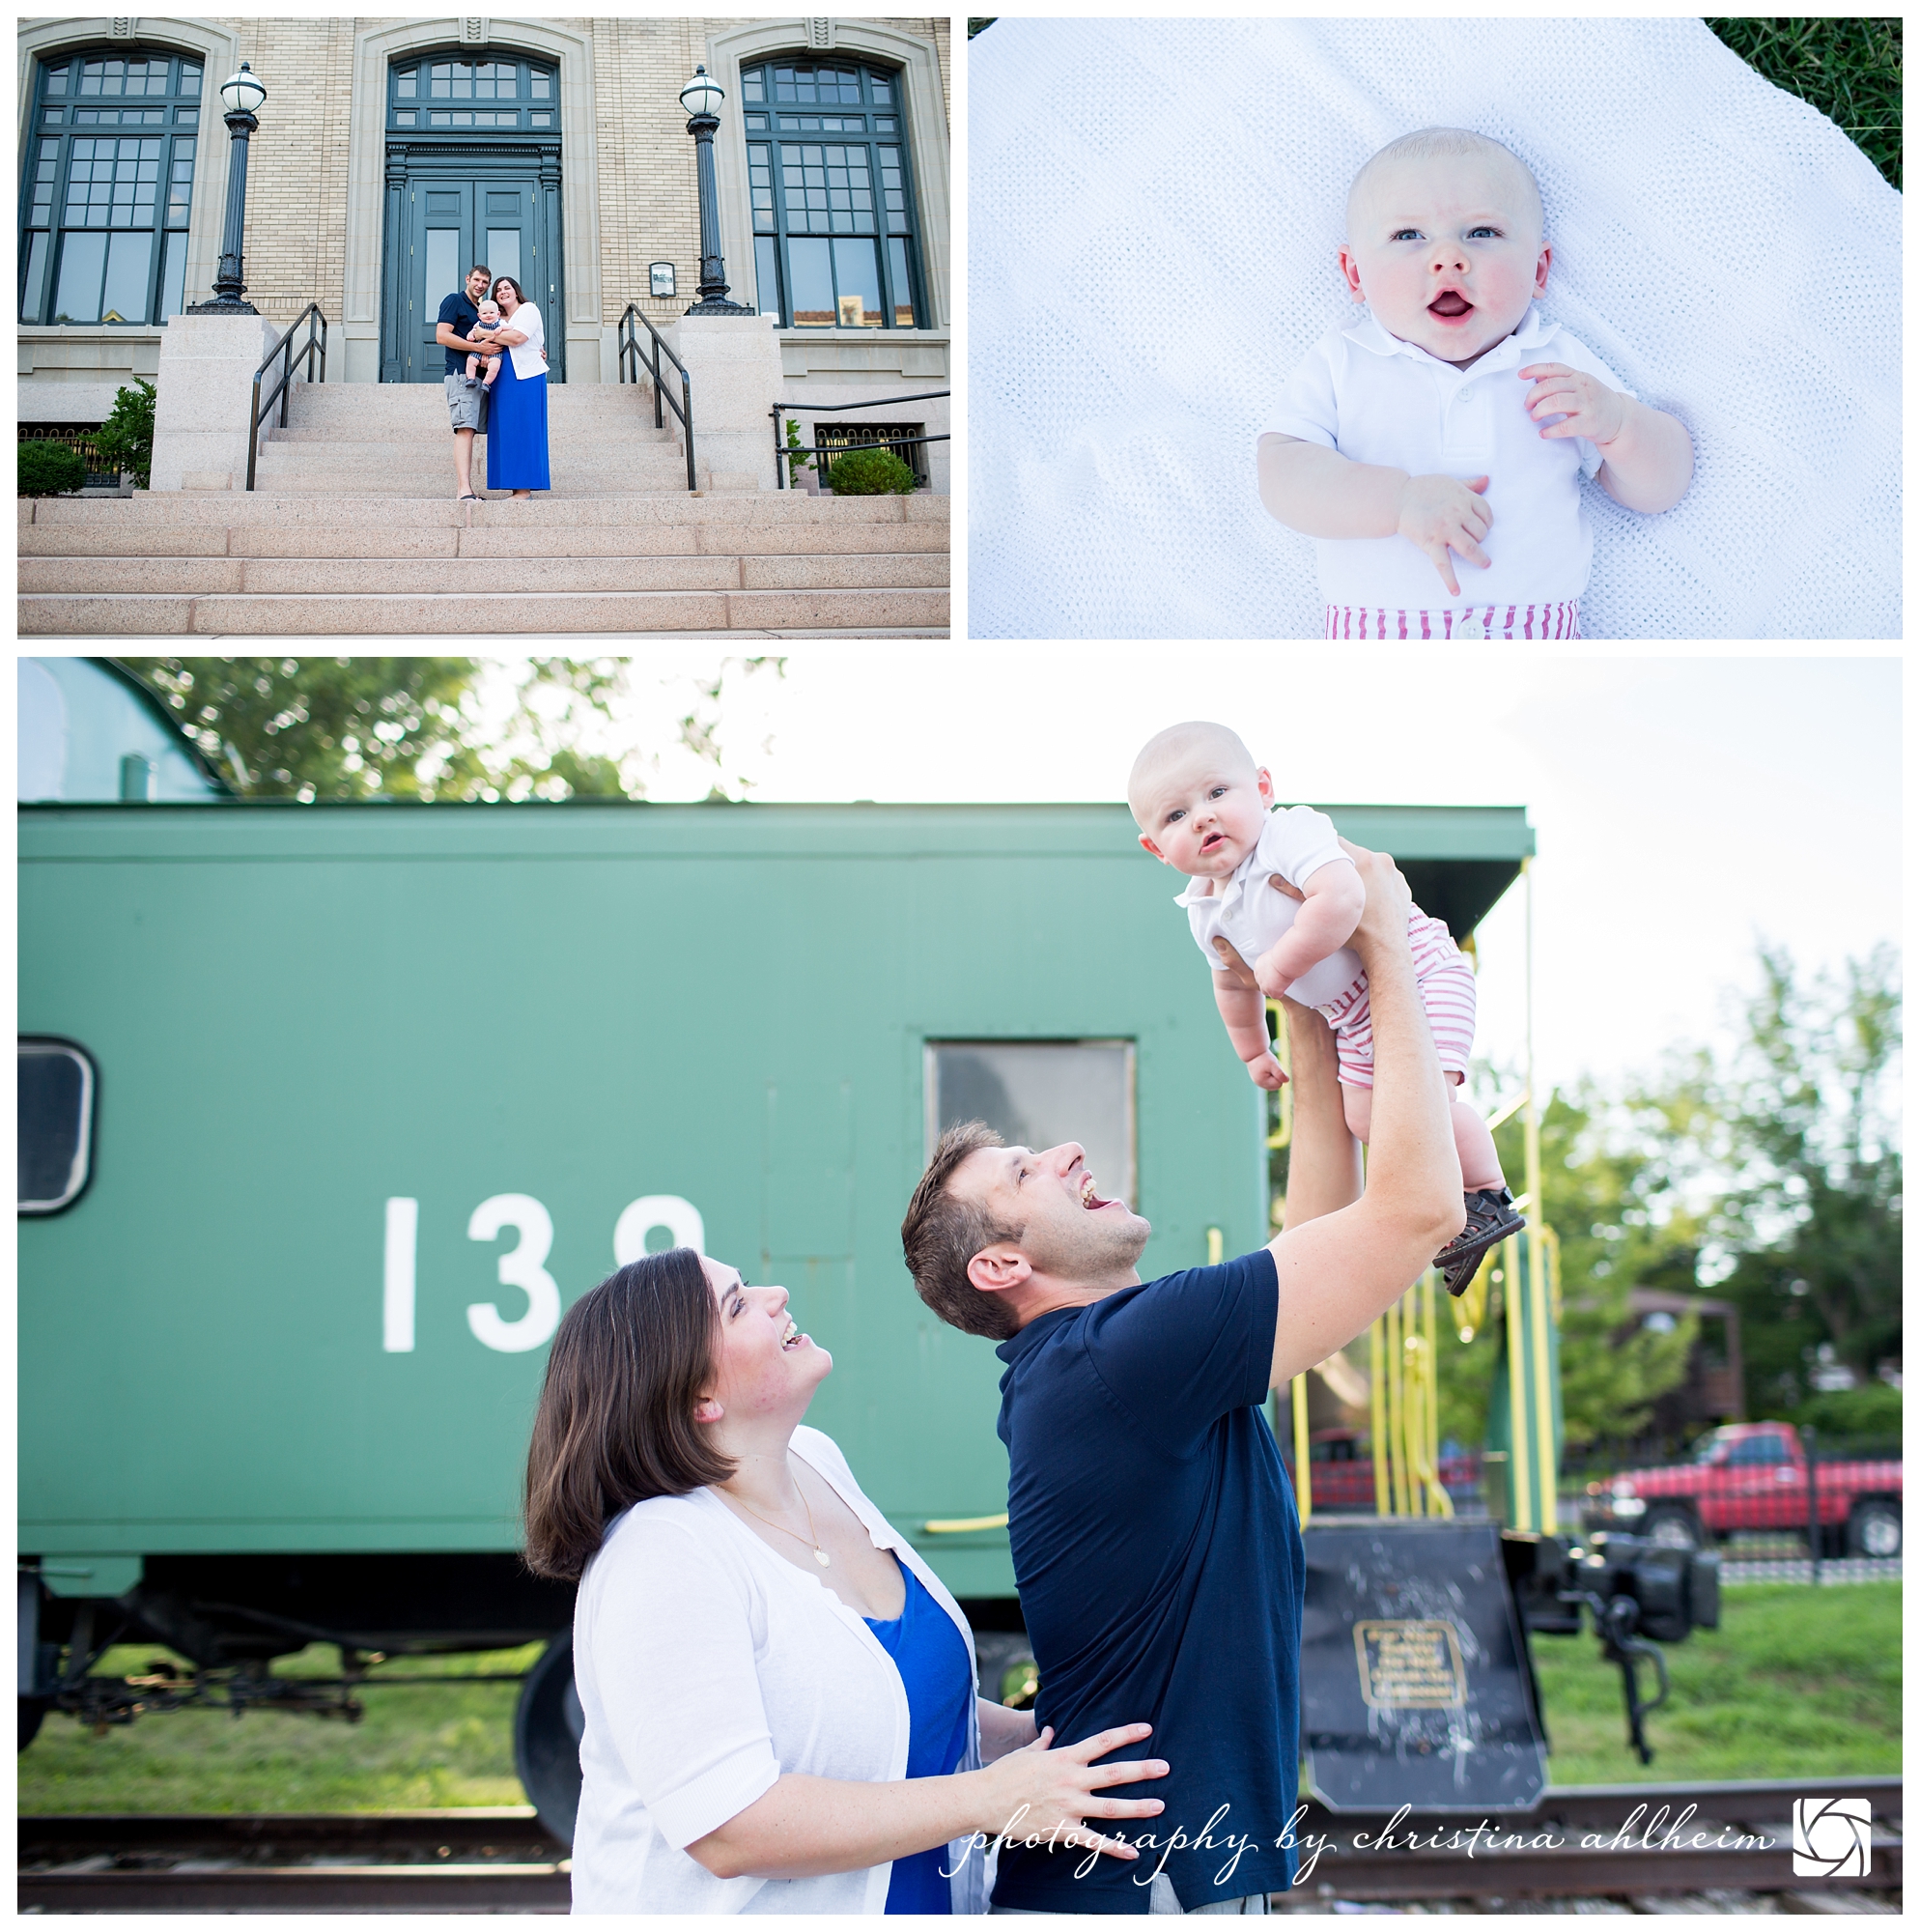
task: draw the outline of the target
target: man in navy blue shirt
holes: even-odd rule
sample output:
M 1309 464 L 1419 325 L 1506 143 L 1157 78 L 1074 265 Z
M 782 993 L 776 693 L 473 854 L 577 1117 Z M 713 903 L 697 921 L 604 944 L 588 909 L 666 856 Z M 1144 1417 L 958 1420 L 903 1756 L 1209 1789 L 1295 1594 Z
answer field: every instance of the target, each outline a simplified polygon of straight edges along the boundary
M 472 490 L 470 476 L 472 446 L 476 434 L 485 432 L 486 390 L 468 388 L 465 382 L 466 357 L 470 352 L 492 356 L 501 353 L 500 345 L 470 334 L 479 322 L 477 303 L 485 298 L 492 283 L 491 270 L 477 263 L 469 270 L 464 287 L 443 298 L 437 320 L 436 340 L 445 351 L 445 371 L 443 383 L 453 435 L 458 500 L 483 501 Z
M 1064 1746 L 1121 1722 L 1150 1722 L 1153 1737 L 1126 1750 L 1168 1760 L 1161 1816 L 1113 1830 L 1142 1849 L 1134 1863 L 1011 1837 L 1002 1848 L 993 1910 L 1006 1912 L 1262 1911 L 1294 1873 L 1287 1827 L 1296 1802 L 1303 1553 L 1292 1495 L 1260 1406 L 1268 1393 L 1363 1332 L 1419 1275 L 1463 1219 L 1446 1084 L 1419 1000 L 1406 935 L 1410 894 L 1391 859 L 1348 846 L 1367 887 L 1367 910 L 1351 943 L 1369 974 L 1375 1033 L 1373 1132 L 1366 1191 L 1340 1100 L 1333 1038 L 1317 1013 L 1289 1005 L 1295 1098 L 1285 1230 L 1263 1250 L 1142 1284 L 1136 1266 L 1151 1228 L 1121 1202 L 1100 1198 L 1080 1147 L 1008 1148 L 977 1122 L 945 1134 L 902 1225 L 908 1263 L 922 1298 L 950 1324 L 999 1338 L 1012 1558 L 1041 1682 L 1035 1719 Z

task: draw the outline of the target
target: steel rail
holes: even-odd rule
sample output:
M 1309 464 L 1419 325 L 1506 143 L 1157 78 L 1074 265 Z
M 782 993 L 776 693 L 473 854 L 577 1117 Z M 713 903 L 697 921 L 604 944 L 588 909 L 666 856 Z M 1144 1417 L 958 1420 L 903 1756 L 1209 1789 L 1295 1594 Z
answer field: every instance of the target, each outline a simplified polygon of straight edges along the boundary
M 657 428 L 666 427 L 662 406 L 671 410 L 680 421 L 684 435 L 688 494 L 698 495 L 693 438 L 693 401 L 689 371 L 636 303 L 629 302 L 618 325 L 618 382 L 638 384 L 644 372 L 651 375 Z M 680 376 L 680 394 L 677 399 L 664 384 L 659 364 L 663 355 Z M 634 323 L 645 327 L 651 340 L 651 356 L 641 350 Z
M 316 353 L 319 360 L 319 382 L 325 383 L 327 322 L 317 302 L 309 302 L 268 352 L 252 378 L 252 403 L 244 491 L 254 491 L 259 435 L 264 411 L 268 411 L 275 400 L 280 402 L 279 427 L 286 428 L 290 388 L 296 361 L 305 369 L 307 381 L 314 382 L 313 366 Z M 284 363 L 277 385 L 263 399 L 261 382 L 276 358 Z M 309 329 L 306 341 L 296 350 L 293 341 L 294 333 L 304 322 Z
M 949 398 L 951 390 L 889 396 L 837 404 L 806 403 L 775 403 L 770 409 L 776 464 L 777 488 L 795 488 L 790 459 L 803 455 L 818 458 L 826 454 L 847 454 L 855 447 L 866 446 L 895 449 L 952 440 L 948 434 L 918 438 L 887 439 L 870 445 L 807 445 L 781 441 L 781 419 L 786 412 L 816 414 L 898 405 L 922 400 Z
M 18 1911 L 79 1913 L 391 1912 L 544 1910 L 564 1914 L 571 1907 L 571 1878 L 558 1864 L 499 1864 L 392 1863 L 354 1867 L 335 1864 L 182 1870 L 20 1873 L 17 1883 Z
M 1703 1891 L 1857 1893 L 1900 1889 L 1903 1881 L 1900 1777 L 1551 1788 L 1532 1812 L 1423 1814 L 1394 1822 L 1385 1814 L 1333 1813 L 1311 1801 L 1298 1826 L 1302 1866 L 1314 1860 L 1294 1898 L 1368 1902 L 1443 1898 L 1655 1897 Z M 18 1823 L 21 1866 L 57 1861 L 68 1867 L 20 1871 L 19 1908 L 70 1912 L 566 1910 L 571 1896 L 565 1852 L 527 1807 L 355 1814 L 24 1817 Z M 1869 1872 L 1857 1878 L 1811 1879 L 1793 1872 L 1789 1819 L 1799 1797 L 1868 1799 L 1876 1821 Z M 1449 1846 L 1484 1822 L 1495 1835 L 1527 1841 L 1506 1850 Z M 172 1855 L 189 1862 L 187 1868 L 92 1868 L 102 1856 L 148 1861 Z M 1695 1833 L 1708 1840 L 1770 1837 L 1771 1845 L 1690 1842 Z M 308 1864 L 296 1860 L 345 1855 L 365 1862 Z M 207 1860 L 225 1857 L 236 1862 L 209 1869 Z

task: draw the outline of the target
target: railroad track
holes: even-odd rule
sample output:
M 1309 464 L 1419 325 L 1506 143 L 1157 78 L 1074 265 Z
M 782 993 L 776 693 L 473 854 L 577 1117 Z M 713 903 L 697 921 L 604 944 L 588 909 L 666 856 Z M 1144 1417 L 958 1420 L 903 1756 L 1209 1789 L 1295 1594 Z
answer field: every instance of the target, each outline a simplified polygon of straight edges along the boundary
M 1901 1779 L 1894 1777 L 1751 1783 L 1574 1787 L 1553 1790 L 1532 1814 L 1376 1817 L 1309 1807 L 1297 1830 L 1305 1879 L 1276 1909 L 1324 1913 L 1342 1902 L 1479 1911 L 1501 1902 L 1628 1901 L 1637 1911 L 1868 1911 L 1897 1909 L 1902 1883 Z M 566 1912 L 571 1898 L 565 1848 L 546 1834 L 529 1808 L 353 1814 L 25 1817 L 19 1823 L 18 1908 L 23 1912 Z M 1815 1878 L 1793 1873 L 1790 1838 L 1794 1799 L 1866 1799 L 1874 1818 L 1870 1871 L 1857 1878 Z

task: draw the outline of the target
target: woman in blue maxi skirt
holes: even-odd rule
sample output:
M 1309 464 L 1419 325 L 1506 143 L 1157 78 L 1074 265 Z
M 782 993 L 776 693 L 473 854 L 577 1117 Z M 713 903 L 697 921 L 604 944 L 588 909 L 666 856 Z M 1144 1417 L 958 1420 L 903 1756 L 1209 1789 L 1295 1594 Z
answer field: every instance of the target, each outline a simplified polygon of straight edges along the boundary
M 533 490 L 550 490 L 547 381 L 543 359 L 544 324 L 537 306 L 523 298 L 515 279 L 503 275 L 494 281 L 493 294 L 502 312 L 502 327 L 494 338 L 508 347 L 499 359 L 499 373 L 488 390 L 488 488 L 509 491 L 517 497 L 527 498 Z

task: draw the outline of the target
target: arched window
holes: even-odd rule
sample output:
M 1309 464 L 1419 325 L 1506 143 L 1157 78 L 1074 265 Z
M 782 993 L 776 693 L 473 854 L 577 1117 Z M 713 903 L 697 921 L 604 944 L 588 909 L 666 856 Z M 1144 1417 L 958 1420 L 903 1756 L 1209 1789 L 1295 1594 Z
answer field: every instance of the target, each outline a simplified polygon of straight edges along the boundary
M 897 76 L 884 70 L 837 63 L 776 60 L 742 71 L 742 107 L 753 214 L 758 308 L 787 327 L 914 327 L 923 314 L 914 193 L 908 164 L 903 92 Z
M 188 224 L 203 80 L 201 58 L 153 50 L 113 49 L 56 54 L 39 62 L 25 157 L 22 200 L 20 318 L 24 324 L 150 324 L 163 321 L 183 308 Z
M 459 129 L 552 130 L 559 127 L 558 85 L 555 69 L 539 61 L 493 58 L 474 60 L 445 53 L 389 68 L 388 127 L 395 130 Z

